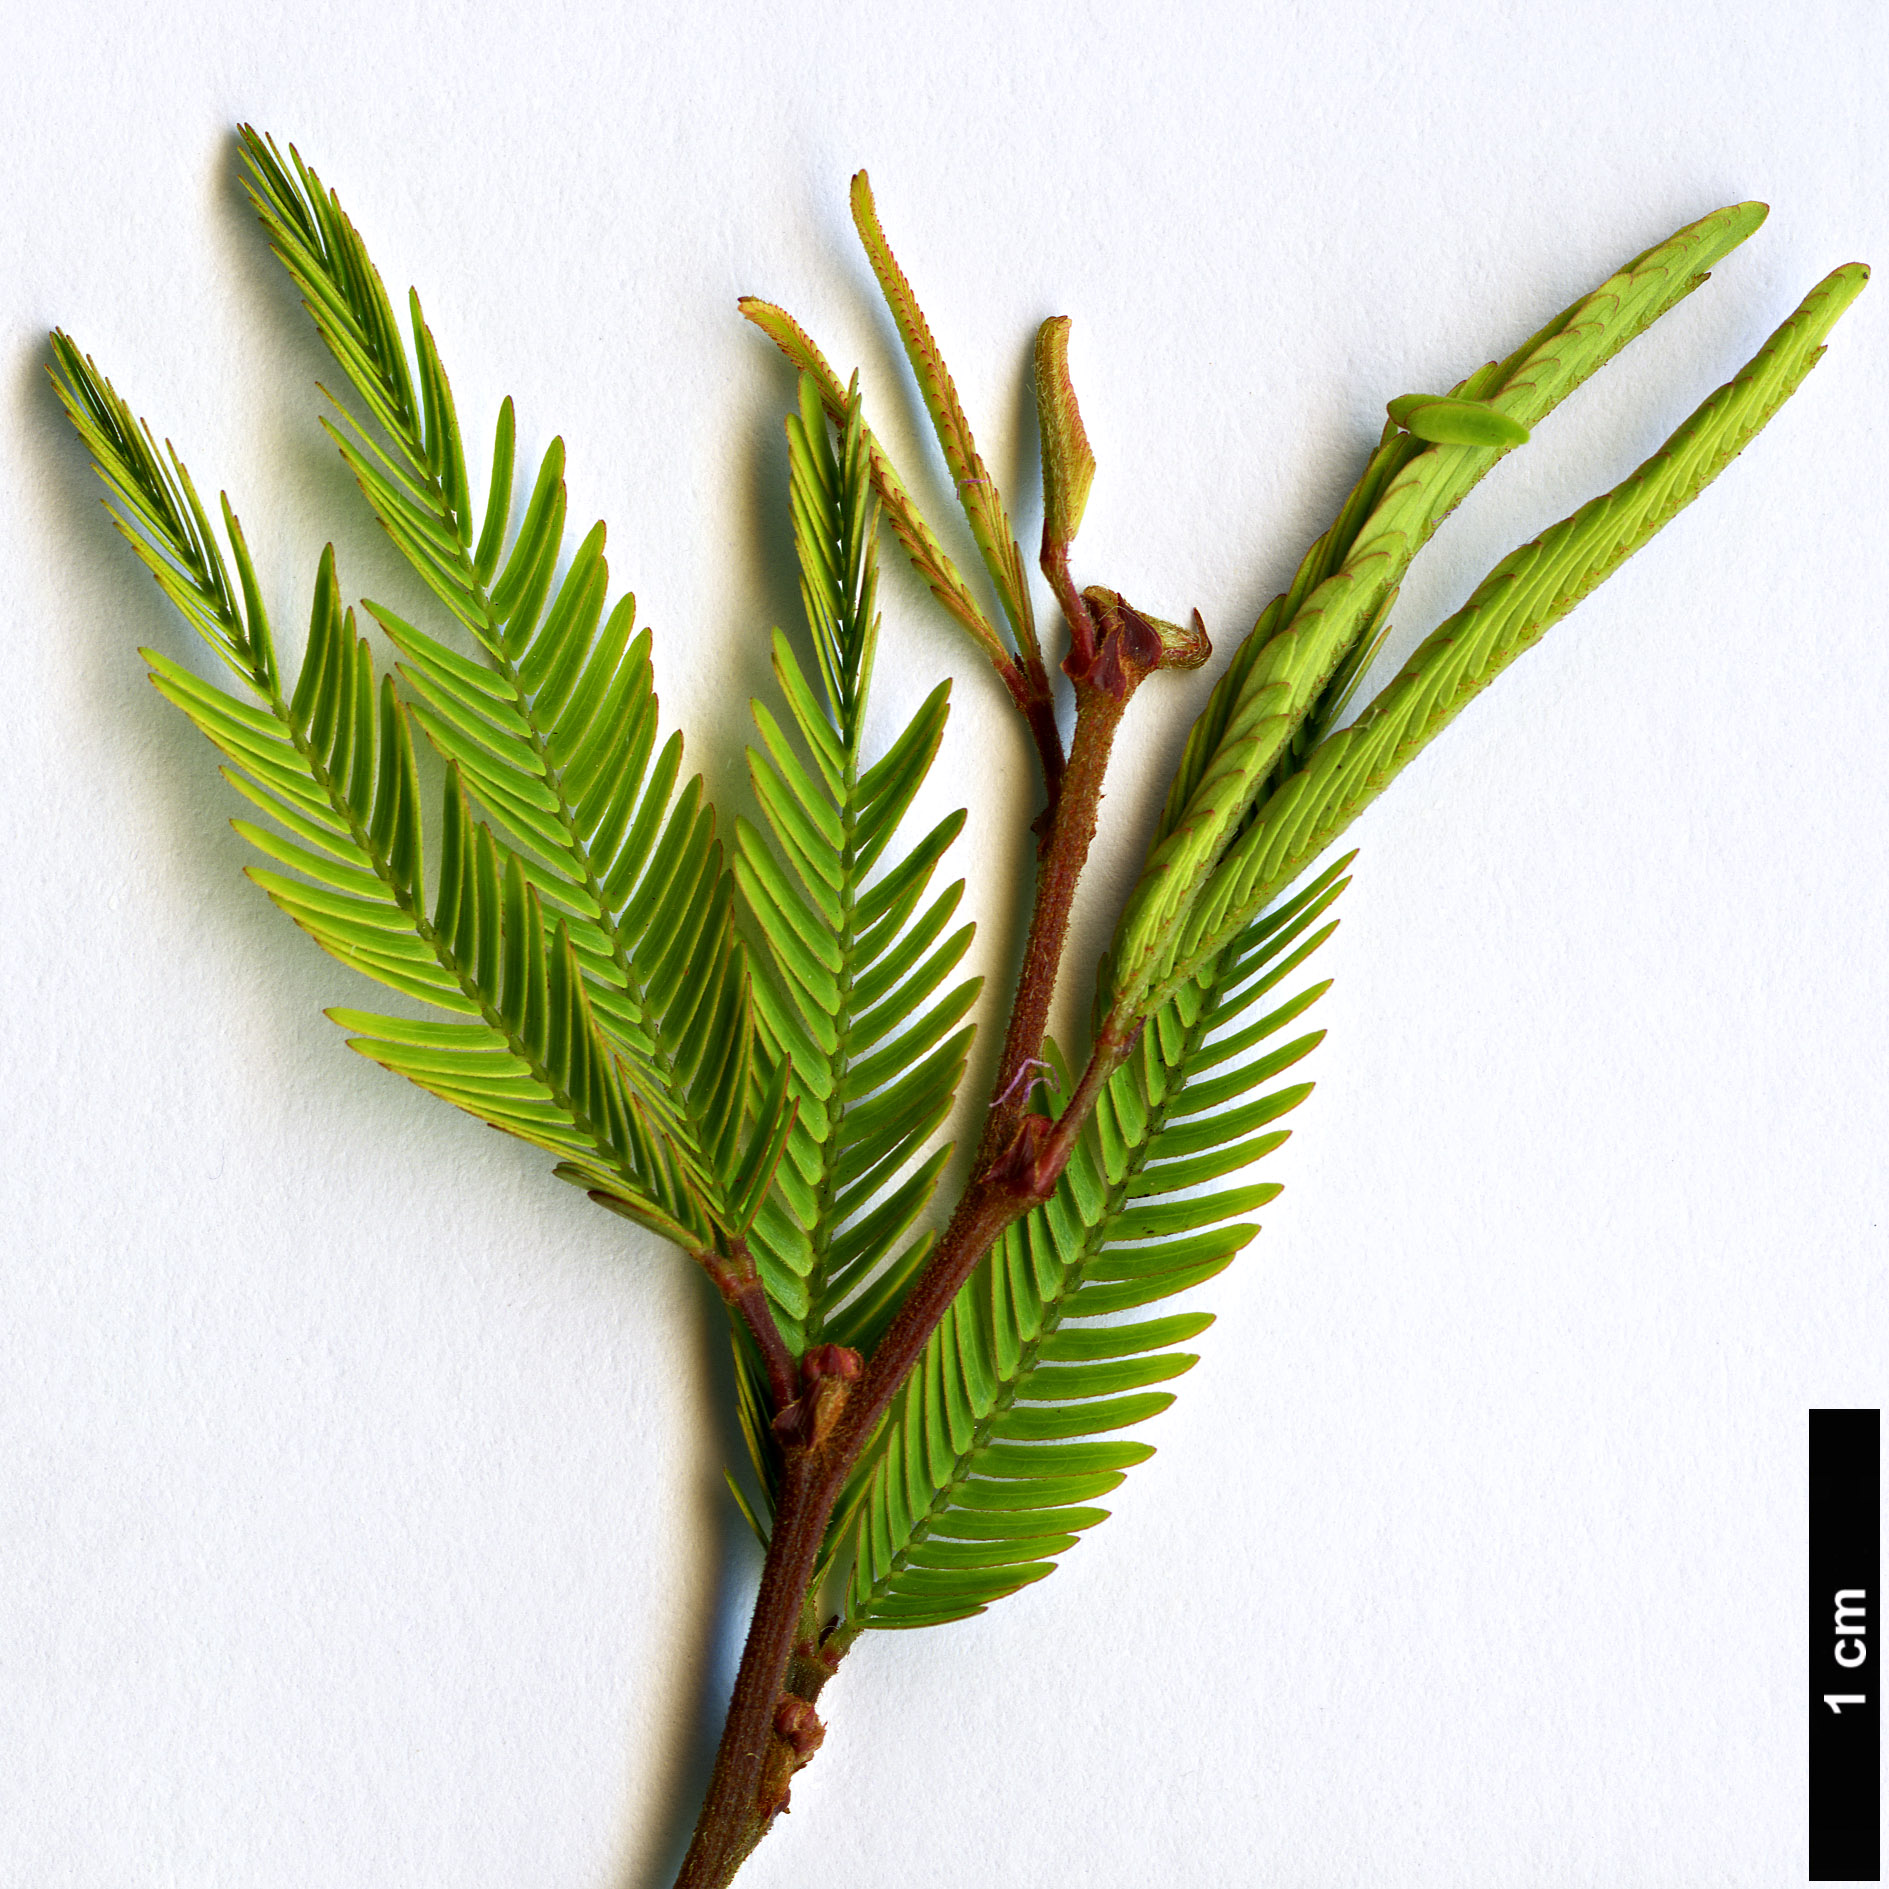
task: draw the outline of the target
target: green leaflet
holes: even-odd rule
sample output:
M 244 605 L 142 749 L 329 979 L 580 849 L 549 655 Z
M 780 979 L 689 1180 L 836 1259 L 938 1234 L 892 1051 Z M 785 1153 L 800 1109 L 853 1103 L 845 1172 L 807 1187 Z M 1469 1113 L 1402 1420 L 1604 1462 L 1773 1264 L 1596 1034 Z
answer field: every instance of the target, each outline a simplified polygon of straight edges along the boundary
M 1173 1350 L 1212 1323 L 1205 1313 L 1146 1317 L 1150 1307 L 1221 1271 L 1258 1229 L 1238 1219 L 1278 1193 L 1277 1185 L 1246 1183 L 1201 1196 L 1192 1190 L 1236 1173 L 1287 1138 L 1269 1125 L 1309 1094 L 1309 1085 L 1265 1086 L 1316 1046 L 1322 1031 L 1273 1044 L 1329 985 L 1316 985 L 1253 1020 L 1250 1012 L 1336 928 L 1320 921 L 1346 884 L 1343 861 L 1244 933 L 1151 1020 L 1135 1053 L 1116 1071 L 1052 1200 L 1011 1228 L 966 1284 L 892 1408 L 873 1456 L 856 1471 L 829 1535 L 836 1548 L 850 1546 L 854 1564 L 840 1632 L 937 1624 L 967 1616 L 1050 1571 L 1055 1558 L 1108 1512 L 1087 1506 L 1152 1449 L 1115 1435 L 1166 1408 L 1173 1394 L 1148 1388 L 1182 1374 L 1196 1359 Z
M 123 512 L 114 513 L 127 540 L 195 628 L 264 706 L 252 708 L 155 651 L 144 651 L 155 684 L 227 757 L 226 775 L 280 830 L 239 819 L 235 827 L 273 863 L 248 875 L 333 957 L 447 1017 L 426 1023 L 336 1010 L 356 1049 L 481 1119 L 555 1153 L 570 1173 L 664 1236 L 699 1245 L 698 1178 L 678 1156 L 662 1093 L 645 1064 L 613 1047 L 595 1023 L 567 924 L 549 919 L 519 860 L 472 819 L 455 769 L 449 772 L 439 838 L 439 888 L 431 918 L 424 908 L 423 827 L 408 715 L 341 606 L 331 550 L 324 554 L 316 580 L 308 646 L 292 692 L 286 697 L 241 530 L 224 502 L 242 598 L 240 602 L 180 461 L 168 473 L 110 384 L 63 334 L 54 336 L 55 387 Z
M 796 1110 L 776 1188 L 754 1225 L 753 1248 L 781 1303 L 796 1306 L 795 1342 L 870 1346 L 918 1255 L 886 1265 L 933 1194 L 948 1146 L 905 1171 L 950 1110 L 973 1032 L 965 1021 L 981 980 L 945 985 L 973 935 L 968 925 L 941 939 L 962 889 L 960 882 L 926 903 L 933 870 L 964 819 L 955 814 L 901 856 L 890 850 L 897 828 L 935 757 L 948 710 L 948 685 L 935 691 L 883 756 L 867 766 L 862 742 L 877 636 L 875 542 L 879 519 L 855 383 L 835 449 L 814 377 L 801 376 L 799 412 L 788 419 L 791 508 L 818 681 L 811 679 L 778 631 L 772 648 L 787 727 L 761 702 L 753 705 L 762 746 L 749 752 L 750 773 L 767 831 L 739 822 L 734 869 L 756 940 L 755 996 L 764 1061 L 783 1072 Z M 748 1434 L 765 1484 L 771 1450 L 758 1423 Z
M 1648 540 L 1722 471 L 1788 398 L 1822 354 L 1823 338 L 1868 281 L 1868 270 L 1853 263 L 1821 281 L 1736 377 L 1709 397 L 1631 476 L 1501 562 L 1460 610 L 1424 641 L 1399 675 L 1348 728 L 1327 737 L 1261 809 L 1212 876 L 1180 931 L 1162 987 L 1187 979 L 1357 816 L 1466 703 Z
M 1118 926 L 1114 948 L 1117 1015 L 1138 1015 L 1174 949 L 1176 928 L 1308 719 L 1328 728 L 1335 717 L 1332 687 L 1349 654 L 1383 630 L 1391 599 L 1411 560 L 1446 517 L 1508 448 L 1427 444 L 1392 423 L 1332 528 L 1309 550 L 1289 590 L 1269 606 L 1217 685 L 1189 740 L 1144 871 Z M 1636 258 L 1502 361 L 1486 365 L 1449 391 L 1532 429 L 1584 380 L 1706 278 L 1703 272 L 1759 227 L 1766 207 L 1749 202 L 1716 211 Z
M 411 364 L 377 269 L 335 195 L 292 152 L 286 165 L 271 142 L 244 128 L 249 191 L 277 253 L 386 444 L 348 415 L 328 429 L 386 532 L 479 652 L 476 662 L 382 606 L 367 606 L 398 652 L 410 717 L 513 843 L 520 871 L 552 923 L 563 926 L 589 1006 L 613 1039 L 646 1066 L 712 1225 L 737 1236 L 755 1211 L 757 1157 L 785 1140 L 784 1115 L 753 1116 L 757 1103 L 786 1106 L 757 1069 L 747 955 L 732 923 L 732 883 L 698 777 L 677 792 L 681 737 L 659 743 L 648 632 L 635 633 L 633 597 L 606 610 L 609 578 L 601 523 L 566 555 L 562 440 L 548 448 L 508 545 L 516 431 L 510 399 L 501 405 L 483 524 L 475 517 L 451 387 L 415 295 L 410 296 Z
M 1387 402 L 1387 414 L 1392 422 L 1423 441 L 1439 444 L 1491 447 L 1512 447 L 1527 443 L 1530 431 L 1518 421 L 1483 401 L 1437 396 L 1405 395 Z

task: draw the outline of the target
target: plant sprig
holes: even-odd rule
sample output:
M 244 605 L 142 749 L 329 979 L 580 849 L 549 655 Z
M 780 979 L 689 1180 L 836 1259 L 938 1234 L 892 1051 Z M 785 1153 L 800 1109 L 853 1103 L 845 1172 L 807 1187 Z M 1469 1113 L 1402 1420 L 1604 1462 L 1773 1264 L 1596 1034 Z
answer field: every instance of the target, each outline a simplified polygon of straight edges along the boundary
M 1282 989 L 1331 934 L 1353 855 L 1312 874 L 1336 838 L 1478 692 L 1706 487 L 1800 385 L 1868 271 L 1838 268 L 1636 473 L 1507 557 L 1348 724 L 1412 560 L 1451 509 L 1569 393 L 1680 300 L 1764 220 L 1757 203 L 1716 211 L 1639 256 L 1512 351 L 1439 393 L 1400 395 L 1353 491 L 1206 696 L 1110 949 L 1094 967 L 1067 964 L 1068 919 L 1094 839 L 1113 744 L 1144 681 L 1206 660 L 1207 636 L 1074 577 L 1074 545 L 1097 468 L 1068 368 L 1069 318 L 1045 321 L 1034 345 L 1045 517 L 1038 562 L 1063 618 L 1074 727 L 1064 743 L 1024 559 L 932 328 L 886 237 L 864 171 L 852 181 L 853 218 L 903 344 L 998 609 L 980 603 L 867 425 L 856 375 L 844 382 L 796 320 L 755 297 L 740 306 L 796 367 L 787 482 L 810 658 L 774 631 L 775 701 L 757 704 L 749 773 L 758 819 L 720 823 L 700 777 L 681 783 L 681 734 L 660 735 L 650 633 L 611 588 L 602 524 L 571 542 L 559 439 L 517 491 L 513 403 L 498 409 L 489 491 L 476 503 L 450 382 L 414 292 L 404 335 L 379 273 L 338 198 L 297 155 L 244 128 L 246 187 L 353 398 L 323 421 L 375 517 L 434 600 L 425 624 L 364 604 L 399 660 L 383 674 L 344 597 L 332 545 L 314 573 L 307 650 L 292 682 L 282 670 L 247 544 L 226 496 L 220 537 L 190 478 L 67 335 L 53 336 L 53 384 L 105 481 L 118 531 L 238 685 L 234 692 L 149 649 L 151 680 L 225 755 L 224 775 L 266 822 L 233 823 L 265 859 L 249 876 L 329 953 L 421 1009 L 421 1016 L 331 1010 L 359 1053 L 556 1158 L 555 1173 L 694 1258 L 726 1302 L 751 1479 L 729 1481 L 767 1556 L 714 1770 L 677 1889 L 720 1889 L 767 1832 L 824 1735 L 815 1702 L 860 1634 L 961 1620 L 1052 1573 L 1150 1446 L 1120 1434 L 1165 1410 L 1211 1317 L 1167 1304 L 1230 1264 L 1278 1184 L 1246 1178 L 1311 1085 L 1286 1081 L 1323 1032 L 1291 1032 L 1329 983 Z M 982 980 L 952 981 L 972 931 L 956 922 L 962 883 L 931 891 L 963 813 L 911 838 L 903 825 L 945 737 L 950 682 L 942 678 L 882 753 L 868 749 L 882 519 L 936 599 L 995 667 L 1032 734 L 1042 774 L 1031 919 L 969 1170 L 948 1211 L 934 1215 Z M 1071 1059 L 1045 1033 L 1057 990 L 1094 973 L 1091 1031 Z M 444 763 L 445 791 L 428 839 L 414 731 Z

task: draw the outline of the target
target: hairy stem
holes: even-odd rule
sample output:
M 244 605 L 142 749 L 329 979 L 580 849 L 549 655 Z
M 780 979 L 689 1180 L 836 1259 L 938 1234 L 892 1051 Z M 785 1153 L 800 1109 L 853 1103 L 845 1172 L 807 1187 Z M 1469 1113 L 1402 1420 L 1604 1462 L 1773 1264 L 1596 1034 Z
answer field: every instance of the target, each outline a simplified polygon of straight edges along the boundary
M 798 1362 L 781 1331 L 745 1239 L 731 1240 L 731 1252 L 726 1256 L 711 1248 L 696 1252 L 696 1258 L 732 1312 L 742 1319 L 755 1343 L 767 1373 L 770 1392 L 776 1412 L 783 1410 L 798 1396 Z
M 1078 690 L 1078 716 L 1062 790 L 1052 802 L 1042 844 L 1033 908 L 1015 999 L 993 1082 L 992 1101 L 979 1145 L 977 1166 L 980 1170 L 1003 1153 L 1026 1112 L 1028 1066 L 1039 1058 L 1062 957 L 1071 907 L 1095 831 L 1106 768 L 1124 703 L 1100 691 Z
M 1003 678 L 1031 733 L 1045 781 L 1047 798 L 1046 812 L 1052 813 L 1060 801 L 1063 778 L 1067 766 L 1057 725 L 1049 678 L 1039 654 L 1028 652 L 1020 669 L 1014 664 Z
M 1105 1078 L 1125 1052 L 1124 1044 L 1100 1039 L 1069 1107 L 1055 1125 L 1027 1112 L 1027 1074 L 1040 1054 L 1075 893 L 1094 836 L 1104 776 L 1126 697 L 1079 685 L 1077 724 L 1061 786 L 1051 799 L 1023 963 L 973 1170 L 936 1250 L 823 1437 L 786 1445 L 774 1524 L 749 1631 L 706 1799 L 675 1889 L 724 1889 L 785 1802 L 786 1780 L 800 1758 L 783 1729 L 812 1698 L 788 1684 L 809 1662 L 801 1651 L 809 1593 L 832 1511 L 855 1464 L 962 1284 L 1004 1229 L 1051 1193 Z
M 1070 627 L 1071 641 L 1070 665 L 1080 670 L 1086 667 L 1095 654 L 1096 634 L 1092 616 L 1071 575 L 1068 544 L 1055 538 L 1047 521 L 1041 543 L 1039 562 Z
M 761 1803 L 761 1783 L 775 1734 L 775 1718 L 830 1511 L 845 1475 L 831 1472 L 832 1443 L 817 1453 L 792 1445 L 785 1451 L 773 1528 L 748 1637 L 700 1820 L 675 1889 L 722 1889 L 767 1829 L 775 1807 Z

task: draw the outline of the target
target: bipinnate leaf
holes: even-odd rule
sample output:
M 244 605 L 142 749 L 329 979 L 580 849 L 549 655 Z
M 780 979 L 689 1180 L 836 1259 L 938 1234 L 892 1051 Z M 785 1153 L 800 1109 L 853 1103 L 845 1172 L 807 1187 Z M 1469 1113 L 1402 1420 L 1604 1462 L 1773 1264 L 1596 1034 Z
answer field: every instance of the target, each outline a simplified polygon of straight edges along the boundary
M 512 843 L 522 877 L 569 944 L 589 1005 L 611 1036 L 648 1066 L 713 1226 L 734 1237 L 753 1219 L 756 1177 L 786 1138 L 786 1115 L 752 1116 L 766 1089 L 757 1077 L 746 952 L 732 925 L 732 883 L 698 777 L 679 788 L 681 736 L 660 743 L 647 631 L 636 633 L 633 596 L 609 605 L 602 523 L 568 546 L 563 442 L 554 438 L 541 460 L 515 533 L 510 520 L 516 429 L 511 401 L 500 406 L 484 516 L 475 515 L 451 386 L 416 295 L 410 294 L 411 363 L 375 263 L 336 197 L 292 150 L 286 163 L 270 141 L 245 127 L 248 187 L 275 249 L 380 436 L 343 409 L 339 424 L 324 422 L 383 527 L 473 646 L 472 657 L 380 604 L 368 607 L 398 652 L 412 720 Z
M 1323 916 L 1344 888 L 1343 861 L 1243 933 L 1150 1021 L 1134 1054 L 1114 1073 L 1051 1201 L 1013 1225 L 964 1286 L 890 1412 L 882 1435 L 837 1508 L 829 1552 L 854 1555 L 840 1643 L 868 1627 L 917 1627 L 962 1618 L 1050 1572 L 1058 1556 L 1108 1512 L 1091 1506 L 1152 1448 L 1117 1436 L 1173 1402 L 1165 1385 L 1197 1361 L 1176 1349 L 1212 1323 L 1202 1312 L 1146 1317 L 1148 1309 L 1221 1272 L 1258 1229 L 1241 1218 L 1280 1192 L 1269 1182 L 1222 1185 L 1287 1139 L 1273 1124 L 1308 1095 L 1310 1085 L 1268 1086 L 1318 1044 L 1323 1032 L 1286 1037 L 1287 1030 L 1329 986 L 1321 983 L 1254 1014 L 1336 927 Z
M 1733 380 L 1714 392 L 1631 477 L 1501 561 L 1463 607 L 1422 643 L 1398 676 L 1348 728 L 1327 737 L 1268 801 L 1220 864 L 1180 930 L 1162 982 L 1186 980 L 1352 821 L 1476 693 L 1630 557 L 1716 477 L 1771 418 L 1821 356 L 1823 338 L 1868 281 L 1867 268 L 1851 263 L 1824 278 Z
M 793 1308 L 804 1343 L 866 1344 L 884 1307 L 881 1272 L 931 1198 L 949 1146 L 911 1165 L 949 1112 L 973 1033 L 965 1021 L 981 981 L 945 985 L 973 935 L 969 925 L 945 935 L 962 882 L 925 904 L 932 872 L 964 819 L 958 812 L 901 853 L 895 835 L 937 752 L 948 710 L 948 684 L 936 689 L 882 756 L 868 763 L 863 736 L 878 633 L 875 544 L 878 520 L 856 384 L 848 393 L 837 440 L 830 435 L 817 379 L 804 374 L 798 411 L 788 419 L 791 509 L 816 675 L 811 679 L 779 631 L 772 650 L 785 724 L 762 702 L 753 704 L 762 746 L 749 752 L 750 774 L 766 828 L 738 824 L 735 873 L 751 918 L 757 956 L 755 994 L 764 1059 L 784 1071 L 796 1112 L 775 1194 L 757 1217 L 753 1243 Z
M 307 647 L 292 691 L 284 692 L 240 531 L 225 501 L 242 602 L 180 464 L 168 475 L 115 391 L 65 335 L 55 336 L 55 386 L 121 508 L 118 523 L 167 594 L 256 699 L 254 708 L 155 651 L 144 651 L 155 684 L 226 756 L 225 775 L 273 824 L 233 823 L 271 863 L 248 870 L 270 898 L 340 962 L 444 1015 L 428 1022 L 335 1011 L 357 1049 L 487 1122 L 550 1151 L 586 1186 L 605 1190 L 633 1219 L 693 1247 L 710 1232 L 700 1210 L 699 1178 L 678 1148 L 662 1085 L 644 1061 L 609 1041 L 593 1017 L 567 925 L 550 922 L 518 859 L 471 817 L 456 768 L 449 768 L 439 838 L 439 885 L 432 914 L 425 907 L 421 805 L 408 714 L 341 605 L 331 549 L 317 571 Z
M 1309 550 L 1289 590 L 1270 604 L 1220 680 L 1189 739 L 1146 866 L 1120 922 L 1113 950 L 1120 1014 L 1137 1014 L 1172 949 L 1175 930 L 1308 720 L 1331 725 L 1335 683 L 1351 653 L 1385 626 L 1388 606 L 1411 561 L 1446 516 L 1509 449 L 1499 446 L 1430 444 L 1387 424 L 1384 437 L 1334 524 Z M 1766 207 L 1751 202 L 1716 211 L 1639 256 L 1560 315 L 1503 361 L 1490 363 L 1449 391 L 1532 429 L 1595 370 L 1705 280 L 1705 271 L 1760 225 Z

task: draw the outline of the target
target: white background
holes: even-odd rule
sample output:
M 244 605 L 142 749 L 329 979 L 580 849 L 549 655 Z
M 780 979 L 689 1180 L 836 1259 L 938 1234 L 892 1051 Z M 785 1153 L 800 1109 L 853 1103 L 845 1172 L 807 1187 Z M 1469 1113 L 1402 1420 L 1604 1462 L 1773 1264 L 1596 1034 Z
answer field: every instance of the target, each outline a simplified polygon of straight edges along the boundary
M 567 436 L 573 520 L 609 517 L 613 568 L 653 627 L 665 712 L 731 811 L 769 624 L 797 622 L 780 428 L 791 378 L 733 306 L 742 291 L 785 302 L 865 384 L 872 417 L 940 519 L 949 499 L 847 222 L 845 180 L 863 163 L 1028 546 L 1036 539 L 1026 344 L 1044 315 L 1075 317 L 1074 368 L 1101 468 L 1077 566 L 1166 617 L 1200 607 L 1225 656 L 1349 487 L 1391 395 L 1446 386 L 1683 221 L 1752 195 L 1774 214 L 1712 282 L 1552 419 L 1447 524 L 1405 588 L 1393 650 L 1406 651 L 1500 555 L 1632 468 L 1835 264 L 1889 258 L 1889 44 L 1871 5 L 1070 7 L 491 9 L 350 0 L 283 23 L 195 0 L 62 11 L 11 0 L 0 86 L 4 658 L 0 1295 L 0 1880 L 7 1884 L 662 1889 L 694 1812 L 756 1565 L 718 1481 L 731 1441 L 719 1317 L 680 1261 L 550 1179 L 548 1164 L 349 1055 L 321 1007 L 375 1001 L 254 892 L 209 750 L 141 679 L 140 642 L 206 667 L 106 524 L 43 379 L 45 329 L 63 323 L 243 516 L 288 645 L 328 537 L 350 594 L 416 600 L 314 420 L 328 364 L 237 195 L 230 128 L 245 117 L 294 140 L 341 191 L 396 290 L 418 282 L 474 438 L 511 391 L 528 451 Z M 867 1640 L 825 1696 L 831 1736 L 743 1882 L 959 1885 L 1779 1884 L 1803 1879 L 1805 1408 L 1883 1401 L 1885 1060 L 1885 310 L 1881 284 L 1844 321 L 1803 393 L 1706 496 L 1470 711 L 1364 820 L 1304 1106 L 1262 1239 L 1195 1300 L 1220 1318 L 1109 1522 L 1049 1581 L 961 1627 Z M 889 727 L 948 669 L 958 703 L 928 807 L 972 809 L 958 854 L 991 978 L 1015 963 L 1032 772 L 999 690 L 887 548 L 881 711 Z M 1076 943 L 1098 949 L 1204 680 L 1160 678 L 1134 706 Z

